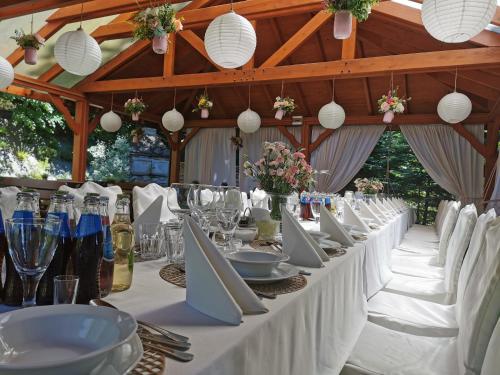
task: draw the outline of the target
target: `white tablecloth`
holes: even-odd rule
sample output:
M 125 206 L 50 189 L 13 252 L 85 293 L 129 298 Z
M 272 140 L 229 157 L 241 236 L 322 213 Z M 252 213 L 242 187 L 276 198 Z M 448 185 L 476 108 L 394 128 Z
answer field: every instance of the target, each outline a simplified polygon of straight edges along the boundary
M 106 300 L 140 319 L 161 325 L 171 330 L 190 337 L 195 358 L 192 362 L 184 363 L 168 360 L 165 372 L 169 375 L 310 375 L 331 375 L 339 373 L 355 344 L 367 318 L 366 300 L 363 289 L 363 266 L 365 255 L 364 245 L 358 244 L 348 250 L 346 255 L 333 259 L 320 269 L 307 269 L 313 274 L 307 277 L 308 285 L 303 289 L 293 293 L 278 296 L 276 300 L 264 300 L 270 311 L 262 315 L 245 316 L 242 324 L 237 327 L 225 325 L 194 310 L 185 303 L 185 290 L 163 281 L 158 274 L 162 260 L 135 264 L 133 284 L 130 290 L 108 296 Z

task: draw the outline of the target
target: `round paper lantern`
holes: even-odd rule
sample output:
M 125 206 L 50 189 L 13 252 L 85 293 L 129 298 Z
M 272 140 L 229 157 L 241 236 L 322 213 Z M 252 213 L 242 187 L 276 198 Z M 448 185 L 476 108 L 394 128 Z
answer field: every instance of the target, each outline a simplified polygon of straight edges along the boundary
M 166 112 L 162 117 L 162 123 L 165 129 L 170 130 L 168 131 L 174 132 L 178 131 L 183 128 L 184 124 L 184 118 L 182 114 L 175 109 L 177 108 L 173 108 L 172 110 Z
M 336 129 L 340 127 L 344 123 L 345 119 L 345 112 L 343 108 L 339 105 L 333 101 L 332 101 L 321 108 L 318 114 L 319 121 L 322 126 L 328 129 Z
M 97 70 L 101 63 L 102 57 L 101 50 L 96 40 L 87 34 L 81 29 L 74 31 L 70 31 L 65 33 L 59 37 L 55 45 L 54 51 L 55 59 L 63 69 L 72 74 L 83 76 L 88 75 Z
M 447 43 L 457 43 L 464 42 L 472 38 L 483 30 L 491 21 L 495 13 L 497 0 L 425 0 L 422 6 L 421 15 L 423 23 L 426 29 L 434 38 Z
M 14 70 L 11 64 L 4 58 L 0 56 L 0 88 L 4 88 L 8 86 L 13 82 L 14 78 Z
M 258 113 L 249 108 L 243 112 L 238 116 L 237 121 L 237 125 L 241 131 L 248 134 L 256 132 L 260 127 L 261 123 L 261 119 Z
M 245 18 L 233 12 L 229 12 L 215 18 L 209 25 L 205 33 L 204 42 L 206 50 L 211 60 L 220 66 L 227 68 L 236 68 L 242 66 L 249 61 L 254 53 L 256 46 L 256 33 L 250 22 Z
M 102 115 L 100 121 L 101 126 L 105 131 L 110 132 L 114 132 L 118 131 L 121 127 L 122 125 L 122 121 L 119 115 L 118 115 L 114 112 L 111 109 L 110 111 Z
M 458 123 L 466 119 L 470 115 L 472 108 L 472 104 L 469 98 L 465 95 L 461 93 L 454 92 L 444 96 L 439 102 L 437 107 L 437 111 L 440 118 L 449 123 L 453 124 Z

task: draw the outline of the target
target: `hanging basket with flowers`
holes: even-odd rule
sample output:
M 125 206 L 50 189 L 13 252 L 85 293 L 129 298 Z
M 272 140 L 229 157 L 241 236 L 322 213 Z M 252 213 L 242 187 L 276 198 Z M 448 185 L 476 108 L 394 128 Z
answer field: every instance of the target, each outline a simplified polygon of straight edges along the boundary
M 37 52 L 40 47 L 44 45 L 45 39 L 38 34 L 27 34 L 21 29 L 19 30 L 15 29 L 15 35 L 10 38 L 14 39 L 19 47 L 21 47 L 24 51 L 24 59 L 27 65 L 36 65 L 37 61 Z
M 133 19 L 136 26 L 134 32 L 134 38 L 142 40 L 151 40 L 153 51 L 158 54 L 165 54 L 168 50 L 168 35 L 171 33 L 176 33 L 182 30 L 183 28 L 182 22 L 183 18 L 175 18 L 176 12 L 171 4 L 165 4 L 155 8 L 148 8 L 138 13 Z
M 140 114 L 144 112 L 146 108 L 146 106 L 142 99 L 138 98 L 139 97 L 136 97 L 129 99 L 125 102 L 124 107 L 125 112 L 130 113 L 133 121 L 139 121 L 139 118 Z
M 383 122 L 388 124 L 392 122 L 394 118 L 394 114 L 396 113 L 400 114 L 404 112 L 407 101 L 411 100 L 411 98 L 398 97 L 398 91 L 399 87 L 391 88 L 385 96 L 385 94 L 378 100 L 379 112 L 384 114 Z
M 351 35 L 352 29 L 352 15 L 360 22 L 367 20 L 373 6 L 379 3 L 380 0 L 325 0 L 325 7 L 328 12 L 335 13 L 334 22 L 334 37 L 337 39 L 347 39 Z
M 196 106 L 193 110 L 193 112 L 201 111 L 201 118 L 205 119 L 209 117 L 209 112 L 212 108 L 213 107 L 213 103 L 210 99 L 206 91 L 205 92 L 197 98 L 197 102 Z
M 287 114 L 292 114 L 296 107 L 296 105 L 293 98 L 287 97 L 285 97 L 277 96 L 273 108 L 278 111 L 276 111 L 275 118 L 279 120 L 280 120 Z
M 5 99 L 0 97 L 0 119 L 10 120 L 12 117 L 12 110 L 16 108 L 15 104 L 10 101 L 11 100 Z

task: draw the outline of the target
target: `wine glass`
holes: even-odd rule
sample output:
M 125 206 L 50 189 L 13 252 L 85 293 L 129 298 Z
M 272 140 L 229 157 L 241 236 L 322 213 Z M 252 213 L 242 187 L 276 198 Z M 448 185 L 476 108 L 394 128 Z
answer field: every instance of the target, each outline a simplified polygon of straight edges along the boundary
M 234 234 L 235 229 L 239 221 L 240 216 L 243 210 L 243 204 L 239 188 L 233 187 L 218 187 L 214 193 L 213 198 L 213 204 L 215 208 L 216 217 L 220 233 L 223 235 L 224 241 L 224 251 L 227 251 L 230 247 L 231 240 Z
M 191 215 L 200 225 L 204 231 L 208 234 L 210 229 L 210 212 L 213 211 L 214 199 L 213 199 L 215 187 L 210 185 L 192 185 L 189 191 L 188 196 L 188 204 L 191 209 Z
M 319 196 L 312 196 L 310 202 L 311 210 L 314 217 L 316 223 L 320 222 L 320 217 L 321 207 L 324 203 L 323 204 L 323 199 Z
M 167 201 L 167 205 L 170 211 L 175 215 L 176 215 L 179 222 L 183 222 L 184 216 L 190 214 L 191 210 L 188 200 L 189 196 L 189 192 L 192 186 L 198 186 L 193 184 L 173 183 L 170 187 L 175 193 L 175 197 L 168 197 Z
M 6 220 L 6 234 L 10 256 L 21 279 L 23 286 L 23 307 L 36 306 L 36 293 L 39 281 L 47 269 L 54 255 L 58 242 L 61 223 L 61 219 L 50 215 L 47 219 L 33 218 L 14 218 Z

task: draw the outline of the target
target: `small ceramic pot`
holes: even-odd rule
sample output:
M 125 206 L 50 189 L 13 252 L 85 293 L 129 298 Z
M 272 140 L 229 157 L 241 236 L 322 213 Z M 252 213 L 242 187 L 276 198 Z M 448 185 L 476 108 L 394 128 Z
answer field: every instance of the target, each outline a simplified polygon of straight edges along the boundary
M 279 120 L 283 120 L 282 119 L 285 113 L 284 110 L 280 109 L 279 108 L 276 112 L 275 117 L 275 119 Z
M 202 109 L 201 110 L 201 118 L 205 119 L 209 117 L 209 110 L 205 108 L 204 108 Z
M 383 122 L 387 124 L 391 123 L 393 121 L 394 117 L 394 112 L 390 110 L 386 112 L 385 111 L 383 118 Z
M 168 50 L 168 34 L 161 36 L 155 36 L 152 41 L 152 45 L 153 51 L 157 54 L 165 54 Z
M 344 11 L 339 11 L 335 12 L 334 19 L 334 37 L 337 39 L 347 39 L 351 35 L 352 29 L 352 16 L 351 12 L 343 10 Z
M 24 50 L 24 59 L 26 64 L 31 65 L 36 65 L 37 61 L 37 51 L 35 48 L 31 47 L 26 47 Z

